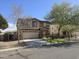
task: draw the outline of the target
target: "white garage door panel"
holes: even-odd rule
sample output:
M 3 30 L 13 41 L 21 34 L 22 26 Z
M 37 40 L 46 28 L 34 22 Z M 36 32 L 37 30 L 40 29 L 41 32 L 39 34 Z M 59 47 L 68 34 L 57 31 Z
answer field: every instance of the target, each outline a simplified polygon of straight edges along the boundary
M 39 37 L 39 33 L 37 32 L 24 32 L 23 35 L 23 39 L 30 38 L 38 38 Z

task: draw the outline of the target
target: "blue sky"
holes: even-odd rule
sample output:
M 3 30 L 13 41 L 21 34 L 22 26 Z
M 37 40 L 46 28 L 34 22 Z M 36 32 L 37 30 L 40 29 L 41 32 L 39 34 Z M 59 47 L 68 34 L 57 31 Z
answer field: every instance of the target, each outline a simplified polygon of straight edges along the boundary
M 44 16 L 48 14 L 51 9 L 51 8 L 56 2 L 58 4 L 64 2 L 62 1 L 66 1 L 70 3 L 71 4 L 78 4 L 79 0 L 0 0 L 0 14 L 2 14 L 7 20 L 9 24 L 9 28 L 7 29 L 15 29 L 16 28 L 13 23 L 14 22 L 11 18 L 11 11 L 12 13 L 11 9 L 14 4 L 18 4 L 21 5 L 23 13 L 22 12 L 23 16 L 30 16 L 35 17 L 39 19 L 44 20 Z

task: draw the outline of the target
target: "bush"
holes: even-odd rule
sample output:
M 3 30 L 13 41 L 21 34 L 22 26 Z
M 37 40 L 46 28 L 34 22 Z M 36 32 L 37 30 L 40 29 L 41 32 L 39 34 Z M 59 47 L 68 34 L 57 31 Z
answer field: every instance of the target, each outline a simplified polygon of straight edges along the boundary
M 9 32 L 8 32 L 6 33 L 5 33 L 3 37 L 4 37 L 3 41 L 13 41 L 17 39 L 17 34 Z
M 9 37 L 10 33 L 5 33 L 3 37 L 4 37 L 3 41 L 8 41 L 9 39 Z
M 47 41 L 51 43 L 64 43 L 65 41 L 65 39 L 48 39 Z
M 58 36 L 58 34 L 54 34 L 50 35 L 50 38 L 53 39 L 61 38 L 65 38 L 65 35 L 62 35 Z

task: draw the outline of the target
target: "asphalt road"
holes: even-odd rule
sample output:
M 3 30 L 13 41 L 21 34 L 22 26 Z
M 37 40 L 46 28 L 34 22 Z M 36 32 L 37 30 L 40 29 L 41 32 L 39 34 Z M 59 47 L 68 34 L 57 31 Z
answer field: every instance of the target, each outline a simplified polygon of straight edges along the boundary
M 68 47 L 53 47 L 45 48 L 47 47 L 39 48 L 21 48 L 17 50 L 4 52 L 0 52 L 0 59 L 79 59 L 79 44 L 75 44 L 77 45 L 73 45 Z

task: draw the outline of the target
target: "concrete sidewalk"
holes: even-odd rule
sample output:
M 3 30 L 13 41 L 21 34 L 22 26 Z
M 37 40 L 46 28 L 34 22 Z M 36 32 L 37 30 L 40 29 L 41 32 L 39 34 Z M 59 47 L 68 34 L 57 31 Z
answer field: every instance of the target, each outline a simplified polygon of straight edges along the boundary
M 0 52 L 2 52 L 14 50 L 16 50 L 24 47 L 25 46 L 21 47 L 23 46 L 17 47 L 19 46 L 15 46 L 13 45 L 18 45 L 18 41 L 13 41 L 9 42 L 0 42 L 0 49 L 1 47 Z M 40 41 L 42 39 L 27 39 L 25 40 L 20 40 L 20 42 L 30 42 L 33 41 L 31 42 L 36 41 Z M 13 46 L 14 46 L 14 47 L 13 48 Z
M 22 48 L 23 47 L 17 47 L 15 48 L 11 48 L 5 49 L 1 49 L 0 52 L 3 52 L 15 50 Z

